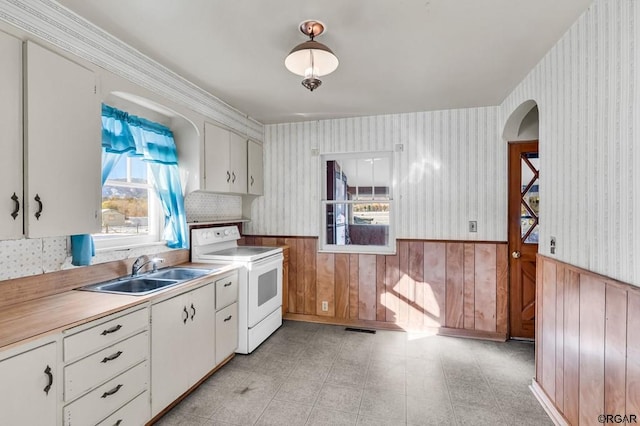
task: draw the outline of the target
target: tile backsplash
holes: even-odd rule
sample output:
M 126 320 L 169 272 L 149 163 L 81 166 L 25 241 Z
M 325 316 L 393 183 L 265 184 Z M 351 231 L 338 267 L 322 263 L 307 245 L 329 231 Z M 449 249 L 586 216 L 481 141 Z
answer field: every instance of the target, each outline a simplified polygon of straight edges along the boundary
M 188 194 L 185 198 L 185 208 L 187 216 L 187 222 L 205 222 L 234 219 L 238 219 L 242 217 L 242 196 L 216 194 L 196 191 Z
M 70 239 L 64 235 L 59 237 L 7 240 L 0 240 L 0 280 L 5 280 L 29 276 L 66 269 L 75 268 L 71 264 Z M 242 196 L 216 194 L 201 192 L 192 192 L 185 197 L 185 206 L 188 222 L 202 222 L 238 219 L 242 217 Z M 138 257 L 143 254 L 152 256 L 171 250 L 162 244 L 155 245 L 100 251 L 96 255 L 92 260 L 92 264 L 96 264 Z

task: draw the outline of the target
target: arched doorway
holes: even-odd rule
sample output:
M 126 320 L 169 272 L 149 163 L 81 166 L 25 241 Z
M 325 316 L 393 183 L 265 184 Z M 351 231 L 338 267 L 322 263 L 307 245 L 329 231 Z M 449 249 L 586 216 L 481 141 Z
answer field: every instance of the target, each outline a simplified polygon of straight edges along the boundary
M 520 105 L 507 120 L 503 136 L 508 143 L 508 240 L 510 257 L 509 266 L 509 333 L 511 338 L 524 339 L 535 339 L 535 323 L 536 257 L 538 250 L 538 241 L 540 217 L 539 212 L 540 197 L 539 192 L 539 179 L 540 167 L 538 145 L 539 125 L 537 104 L 531 100 Z

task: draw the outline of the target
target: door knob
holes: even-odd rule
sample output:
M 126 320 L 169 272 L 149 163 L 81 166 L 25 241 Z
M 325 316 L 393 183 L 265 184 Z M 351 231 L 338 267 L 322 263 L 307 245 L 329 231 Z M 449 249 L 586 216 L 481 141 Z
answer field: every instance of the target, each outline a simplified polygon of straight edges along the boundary
M 521 257 L 521 253 L 518 251 L 513 251 L 512 254 L 511 254 L 514 259 L 517 259 Z

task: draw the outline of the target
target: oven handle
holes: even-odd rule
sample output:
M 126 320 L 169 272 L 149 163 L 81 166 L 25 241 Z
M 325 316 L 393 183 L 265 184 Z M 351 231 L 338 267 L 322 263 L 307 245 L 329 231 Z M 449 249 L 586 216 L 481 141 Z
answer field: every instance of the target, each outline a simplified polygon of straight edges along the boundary
M 283 257 L 282 253 L 278 253 L 278 254 L 267 257 L 256 261 L 251 263 L 253 269 L 254 268 L 258 268 L 265 265 L 273 264 L 277 263 L 282 264 L 283 258 Z

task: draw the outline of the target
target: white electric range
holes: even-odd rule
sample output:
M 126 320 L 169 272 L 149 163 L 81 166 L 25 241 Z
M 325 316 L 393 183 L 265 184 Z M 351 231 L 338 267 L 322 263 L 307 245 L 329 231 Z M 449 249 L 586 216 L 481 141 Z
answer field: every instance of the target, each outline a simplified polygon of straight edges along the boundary
M 192 229 L 192 253 L 191 257 L 193 262 L 227 264 L 233 263 L 239 265 L 239 289 L 238 312 L 239 340 L 237 353 L 248 354 L 254 350 L 276 330 L 282 325 L 282 266 L 283 260 L 282 247 L 242 246 L 237 244 L 240 234 L 236 225 L 210 228 Z

